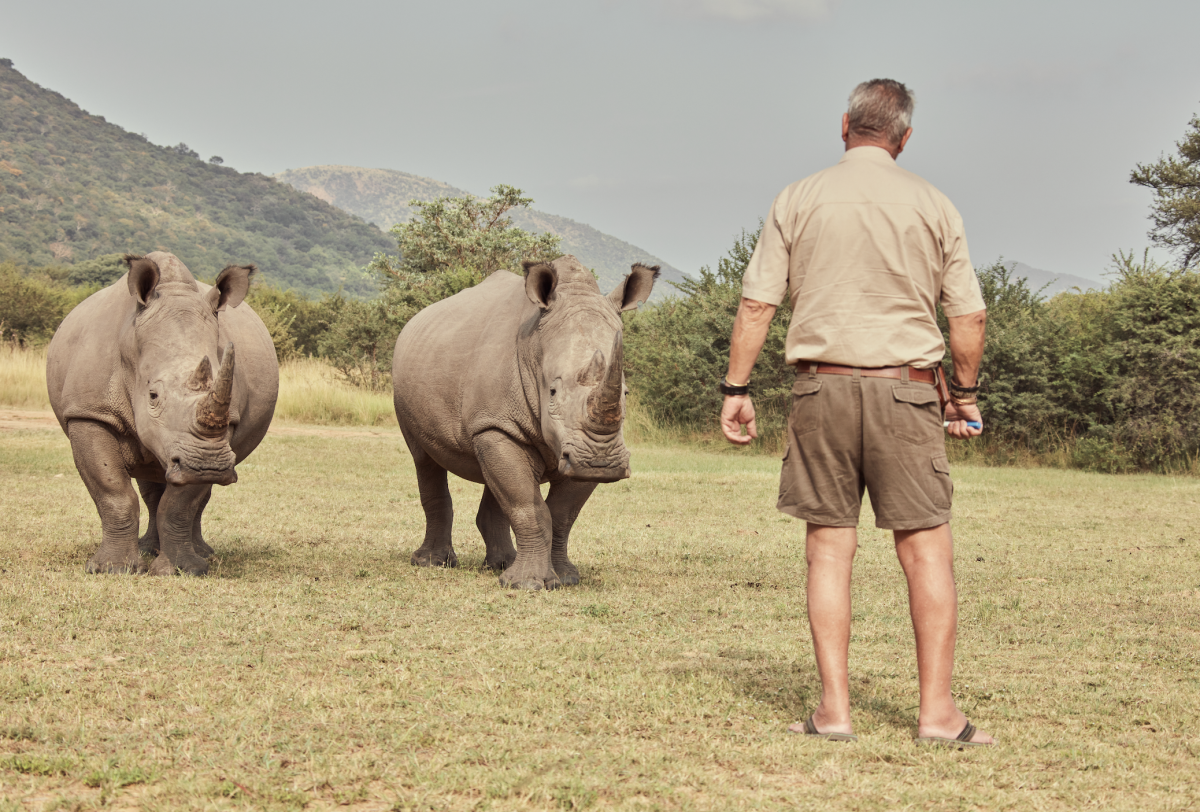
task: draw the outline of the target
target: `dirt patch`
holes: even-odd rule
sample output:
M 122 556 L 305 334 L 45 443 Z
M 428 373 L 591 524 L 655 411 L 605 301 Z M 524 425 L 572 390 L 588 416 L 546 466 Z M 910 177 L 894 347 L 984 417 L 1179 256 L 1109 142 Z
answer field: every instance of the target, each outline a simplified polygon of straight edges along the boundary
M 290 424 L 275 424 L 269 430 L 269 434 L 280 436 L 351 437 L 387 436 L 398 433 L 398 427 L 347 427 L 313 426 Z M 53 412 L 42 410 L 23 410 L 0 408 L 0 432 L 26 430 L 58 430 L 59 425 Z
M 7 431 L 49 429 L 58 429 L 59 425 L 52 411 L 40 410 L 26 410 L 0 409 L 0 432 Z

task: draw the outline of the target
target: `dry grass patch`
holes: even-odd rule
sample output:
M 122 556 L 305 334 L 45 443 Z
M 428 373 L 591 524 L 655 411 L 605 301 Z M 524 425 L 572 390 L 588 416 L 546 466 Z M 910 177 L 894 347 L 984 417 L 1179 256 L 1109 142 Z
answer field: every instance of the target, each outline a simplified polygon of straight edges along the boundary
M 50 409 L 47 391 L 45 372 L 46 359 L 45 348 L 33 349 L 24 349 L 12 343 L 0 342 L 0 404 L 25 409 Z
M 805 615 L 802 526 L 773 511 L 778 462 L 766 457 L 635 447 L 633 479 L 599 488 L 581 516 L 571 545 L 584 579 L 580 586 L 541 595 L 503 591 L 482 565 L 483 547 L 472 524 L 480 487 L 456 479 L 458 570 L 423 570 L 407 564 L 424 528 L 415 479 L 398 430 L 295 430 L 272 434 L 239 470 L 240 482 L 213 494 L 206 533 L 218 556 L 207 579 L 88 576 L 81 569 L 98 542 L 98 521 L 58 429 L 0 433 L 0 493 L 4 494 L 0 557 L 0 795 L 9 808 L 274 809 L 896 809 L 1185 809 L 1197 806 L 1200 568 L 1196 480 L 963 467 L 958 472 L 958 572 L 962 595 L 957 687 L 963 708 L 1001 743 L 981 753 L 915 748 L 916 682 L 903 582 L 886 534 L 864 530 L 856 573 L 852 654 L 857 745 L 835 745 L 786 734 L 784 727 L 810 710 L 818 693 Z

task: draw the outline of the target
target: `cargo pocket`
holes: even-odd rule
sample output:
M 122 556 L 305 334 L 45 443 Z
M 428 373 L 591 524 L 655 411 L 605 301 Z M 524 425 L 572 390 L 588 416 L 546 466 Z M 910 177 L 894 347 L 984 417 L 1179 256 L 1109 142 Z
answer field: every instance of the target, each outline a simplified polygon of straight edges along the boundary
M 950 467 L 946 454 L 936 454 L 931 459 L 933 473 L 934 485 L 931 495 L 931 500 L 937 509 L 948 510 L 952 507 L 953 485 L 950 474 Z
M 789 423 L 793 437 L 800 437 L 819 429 L 823 415 L 823 399 L 815 397 L 822 387 L 822 381 L 809 378 L 804 378 L 796 381 L 792 389 L 793 400 Z
M 942 422 L 938 396 L 935 387 L 924 385 L 899 385 L 891 387 L 895 402 L 888 411 L 890 419 L 890 433 L 895 437 L 909 443 L 920 444 L 941 441 Z

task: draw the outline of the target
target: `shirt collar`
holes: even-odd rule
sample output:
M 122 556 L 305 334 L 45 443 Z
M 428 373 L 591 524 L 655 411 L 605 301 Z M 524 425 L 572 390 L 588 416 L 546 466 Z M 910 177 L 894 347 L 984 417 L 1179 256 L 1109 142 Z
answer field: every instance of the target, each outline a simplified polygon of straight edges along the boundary
M 850 149 L 845 151 L 839 162 L 840 163 L 851 161 L 869 161 L 875 163 L 885 163 L 894 164 L 895 161 L 887 150 L 881 147 L 875 146 L 865 145 Z

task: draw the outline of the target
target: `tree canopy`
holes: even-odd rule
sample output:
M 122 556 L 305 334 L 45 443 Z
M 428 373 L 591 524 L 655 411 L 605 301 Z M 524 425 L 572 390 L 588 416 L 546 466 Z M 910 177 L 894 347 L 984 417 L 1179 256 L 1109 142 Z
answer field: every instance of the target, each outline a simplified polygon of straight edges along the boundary
M 1175 249 L 1180 257 L 1184 268 L 1200 265 L 1200 117 L 1194 117 L 1189 124 L 1189 129 L 1182 140 L 1177 143 L 1178 156 L 1167 156 L 1152 164 L 1139 164 L 1131 174 L 1130 183 L 1154 189 L 1155 194 L 1151 215 L 1154 226 L 1149 235 L 1154 242 Z

